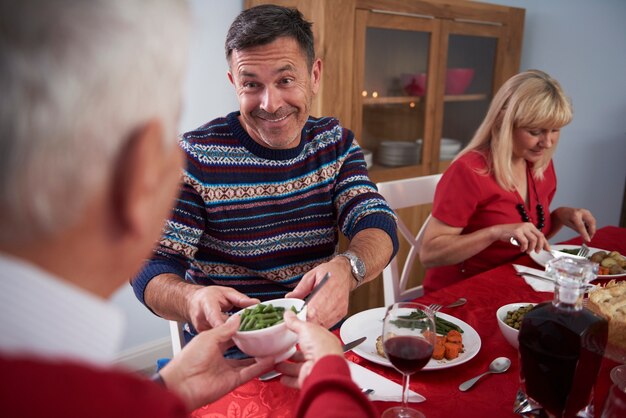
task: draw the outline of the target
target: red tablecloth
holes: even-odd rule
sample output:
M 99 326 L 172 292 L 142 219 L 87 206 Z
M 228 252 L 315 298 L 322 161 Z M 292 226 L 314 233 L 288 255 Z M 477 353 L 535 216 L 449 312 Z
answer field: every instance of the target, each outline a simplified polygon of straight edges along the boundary
M 437 371 L 421 372 L 411 377 L 411 388 L 425 396 L 427 400 L 414 406 L 430 418 L 462 416 L 467 417 L 516 417 L 512 410 L 515 394 L 518 388 L 519 363 L 517 351 L 509 345 L 499 331 L 495 316 L 498 306 L 521 301 L 538 302 L 552 299 L 552 293 L 537 293 L 517 275 L 511 265 L 507 264 L 417 299 L 423 303 L 449 303 L 460 297 L 467 297 L 468 304 L 445 312 L 461 319 L 471 325 L 480 334 L 482 345 L 480 351 L 473 359 L 461 366 Z M 192 416 L 196 418 L 216 418 L 289 417 L 293 415 L 299 392 L 285 387 L 276 379 L 269 382 L 251 381 L 214 403 L 193 412 Z M 598 231 L 591 243 L 593 247 L 618 251 L 626 255 L 626 228 L 604 227 Z M 512 361 L 511 369 L 504 374 L 488 376 L 468 392 L 458 391 L 458 384 L 485 371 L 490 361 L 499 356 L 508 356 Z M 609 372 L 617 363 L 605 358 L 595 387 L 596 411 L 598 416 L 610 385 Z M 401 375 L 394 370 L 369 362 L 352 353 L 348 353 L 345 357 L 401 384 Z M 523 255 L 516 263 L 537 267 L 529 256 Z M 376 407 L 381 413 L 393 403 L 375 402 Z M 577 238 L 565 242 L 571 244 L 580 244 L 581 240 Z

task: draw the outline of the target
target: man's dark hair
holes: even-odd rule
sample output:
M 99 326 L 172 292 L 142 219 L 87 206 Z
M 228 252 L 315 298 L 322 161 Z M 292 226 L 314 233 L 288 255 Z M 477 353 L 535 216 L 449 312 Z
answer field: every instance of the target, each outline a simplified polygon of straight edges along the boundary
M 226 39 L 225 46 L 226 58 L 229 63 L 233 50 L 243 50 L 247 48 L 269 44 L 280 37 L 290 37 L 295 39 L 306 56 L 309 69 L 310 70 L 315 59 L 314 42 L 313 34 L 311 29 L 312 23 L 305 20 L 300 10 L 269 4 L 257 6 L 243 11 L 239 14 L 230 26 Z

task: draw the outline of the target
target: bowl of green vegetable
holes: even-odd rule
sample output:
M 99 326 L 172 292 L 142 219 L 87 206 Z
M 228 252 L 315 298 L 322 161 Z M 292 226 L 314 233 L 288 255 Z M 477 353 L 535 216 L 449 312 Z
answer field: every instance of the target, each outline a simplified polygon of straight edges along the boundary
M 283 315 L 286 309 L 294 311 L 299 319 L 306 320 L 306 307 L 303 308 L 304 300 L 291 298 L 269 300 L 243 309 L 236 313 L 241 319 L 239 330 L 233 335 L 233 340 L 239 349 L 248 355 L 255 357 L 263 357 L 274 356 L 277 363 L 290 357 L 296 352 L 297 335 L 287 328 L 283 320 Z
M 519 347 L 518 339 L 519 329 L 524 314 L 533 308 L 537 304 L 528 302 L 521 302 L 519 303 L 513 303 L 502 306 L 497 310 L 496 315 L 499 328 L 506 340 L 516 349 Z

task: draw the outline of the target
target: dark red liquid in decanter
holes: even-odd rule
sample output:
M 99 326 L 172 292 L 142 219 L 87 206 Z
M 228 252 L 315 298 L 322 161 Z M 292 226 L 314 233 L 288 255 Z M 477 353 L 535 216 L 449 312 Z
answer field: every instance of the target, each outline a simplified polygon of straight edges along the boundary
M 521 362 L 521 375 L 527 395 L 542 406 L 549 414 L 559 417 L 575 417 L 578 412 L 592 401 L 592 391 L 599 370 L 607 340 L 608 326 L 607 321 L 584 308 L 577 310 L 565 310 L 554 306 L 552 302 L 546 302 L 537 306 L 524 316 L 519 336 L 519 346 Z

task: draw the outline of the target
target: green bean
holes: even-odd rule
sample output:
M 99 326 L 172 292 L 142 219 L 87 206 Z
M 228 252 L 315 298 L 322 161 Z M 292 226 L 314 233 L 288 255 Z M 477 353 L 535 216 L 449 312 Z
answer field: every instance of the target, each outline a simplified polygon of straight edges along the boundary
M 241 314 L 241 322 L 239 328 L 240 331 L 247 331 L 263 329 L 279 323 L 283 321 L 283 315 L 286 308 L 280 307 L 275 307 L 271 304 L 266 305 L 261 303 L 251 309 L 245 308 Z M 292 311 L 297 314 L 298 312 L 294 305 L 290 307 Z
M 435 315 L 435 319 L 436 333 L 441 335 L 445 335 L 451 330 L 455 330 L 459 332 L 459 333 L 463 333 L 463 330 L 457 325 L 451 322 L 439 317 Z M 414 328 L 419 327 L 423 328 L 422 324 L 421 327 L 418 321 L 412 322 L 408 322 L 404 321 L 400 323 L 402 321 L 394 321 L 394 324 L 400 327 L 410 328 Z M 399 318 L 411 320 L 412 319 L 420 319 L 426 315 L 421 311 L 416 310 L 408 315 L 404 316 L 400 316 Z

